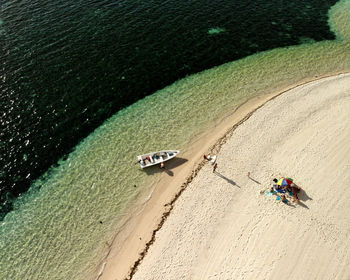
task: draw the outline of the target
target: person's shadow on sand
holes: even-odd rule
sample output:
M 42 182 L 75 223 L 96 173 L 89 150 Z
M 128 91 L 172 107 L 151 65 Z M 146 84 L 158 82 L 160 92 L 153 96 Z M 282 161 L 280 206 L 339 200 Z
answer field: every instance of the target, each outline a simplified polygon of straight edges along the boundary
M 147 175 L 153 175 L 157 173 L 164 172 L 170 176 L 174 176 L 174 172 L 170 169 L 176 168 L 176 167 L 181 165 L 188 161 L 187 159 L 178 157 L 176 157 L 167 162 L 166 160 L 164 168 L 160 168 L 159 164 L 149 167 L 146 168 L 140 171 L 144 171 Z
M 304 203 L 302 201 L 312 200 L 312 198 L 308 196 L 306 192 L 302 189 L 298 195 L 299 199 L 298 205 L 299 205 L 307 209 L 309 209 L 309 207 Z
M 261 185 L 262 184 L 258 181 L 254 179 L 250 176 L 250 175 L 249 173 L 248 178 L 256 183 Z
M 240 186 L 236 184 L 237 183 L 232 180 L 226 177 L 220 173 L 216 171 L 214 173 L 221 178 L 225 180 L 229 183 L 240 188 Z
M 296 206 L 292 204 L 288 201 L 288 203 L 283 203 L 286 205 L 293 208 L 296 208 Z
M 309 195 L 305 192 L 306 191 L 302 189 L 299 194 L 299 196 L 298 194 L 299 200 L 305 201 L 310 200 L 312 200 L 312 198 L 308 196 Z
M 303 207 L 307 209 L 309 209 L 309 207 L 301 201 L 299 199 L 298 205 Z

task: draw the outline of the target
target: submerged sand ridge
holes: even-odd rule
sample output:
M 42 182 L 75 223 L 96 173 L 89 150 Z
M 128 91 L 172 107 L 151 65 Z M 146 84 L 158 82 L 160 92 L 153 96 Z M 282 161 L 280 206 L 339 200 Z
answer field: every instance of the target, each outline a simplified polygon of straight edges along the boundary
M 267 103 L 236 129 L 218 154 L 218 173 L 213 173 L 210 164 L 204 166 L 175 203 L 173 210 L 162 227 L 157 233 L 155 241 L 138 267 L 133 279 L 350 279 L 350 192 L 348 183 L 350 178 L 350 119 L 350 75 L 346 74 L 320 80 L 293 89 Z M 263 191 L 270 187 L 272 178 L 282 176 L 291 176 L 304 191 L 300 196 L 300 204 L 293 203 L 289 206 L 277 201 L 275 196 L 266 196 Z M 251 178 L 247 177 L 247 171 L 251 171 Z

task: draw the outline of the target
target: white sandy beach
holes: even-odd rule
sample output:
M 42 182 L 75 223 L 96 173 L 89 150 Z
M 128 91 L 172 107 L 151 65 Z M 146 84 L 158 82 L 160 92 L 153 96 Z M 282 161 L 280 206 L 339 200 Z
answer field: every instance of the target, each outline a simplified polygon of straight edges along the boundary
M 350 93 L 350 75 L 340 75 L 327 78 L 298 87 L 283 94 L 267 103 L 236 129 L 230 139 L 222 147 L 218 155 L 218 174 L 213 173 L 209 163 L 204 166 L 175 203 L 174 208 L 164 224 L 155 236 L 155 241 L 150 247 L 132 279 L 308 279 L 350 279 Z M 279 201 L 260 192 L 271 185 L 273 177 L 288 176 L 294 178 L 295 183 L 306 191 L 300 195 L 301 203 L 288 206 Z M 251 179 L 247 177 L 247 171 L 251 171 Z
M 158 189 L 140 216 L 136 218 L 134 230 L 123 242 L 112 246 L 112 250 L 98 279 L 127 279 L 131 267 L 143 251 L 140 261 L 132 274 L 132 279 L 324 279 L 350 279 L 350 80 L 350 74 L 342 74 L 318 80 L 295 88 L 274 98 L 252 114 L 248 114 L 272 96 L 266 96 L 244 106 L 209 134 L 198 148 L 188 151 L 189 161 L 182 166 L 173 169 L 176 175 L 172 177 L 163 176 Z M 264 191 L 272 185 L 272 179 L 284 176 L 293 177 L 295 183 L 304 190 L 300 195 L 300 203 L 288 205 L 276 200 L 276 196 L 267 196 Z M 212 172 L 212 166 L 202 160 L 203 152 L 215 142 L 219 149 L 217 174 Z M 170 210 L 167 205 L 181 189 L 191 172 L 196 175 L 174 203 L 163 225 L 158 225 L 164 213 Z M 231 126 L 240 123 L 230 136 L 223 141 L 217 139 Z M 246 121 L 240 122 L 245 114 L 250 116 Z M 158 227 L 159 229 L 152 239 L 152 231 Z M 200 170 L 197 174 L 191 170 Z M 247 172 L 252 173 L 248 179 Z

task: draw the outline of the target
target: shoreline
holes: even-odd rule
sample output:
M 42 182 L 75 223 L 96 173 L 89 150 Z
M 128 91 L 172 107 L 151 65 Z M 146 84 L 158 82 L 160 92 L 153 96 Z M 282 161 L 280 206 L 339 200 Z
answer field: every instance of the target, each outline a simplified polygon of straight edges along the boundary
M 176 201 L 189 184 L 206 163 L 202 158 L 203 154 L 212 153 L 216 154 L 231 136 L 235 129 L 247 120 L 259 109 L 267 103 L 286 92 L 309 83 L 343 74 L 347 74 L 347 72 L 338 72 L 316 77 L 306 78 L 296 84 L 292 85 L 281 91 L 272 93 L 265 94 L 249 99 L 239 106 L 232 112 L 215 123 L 213 128 L 191 143 L 190 147 L 186 151 L 180 155 L 189 160 L 181 165 L 172 168 L 170 161 L 167 167 L 174 171 L 175 176 L 171 177 L 166 174 L 162 174 L 154 189 L 153 195 L 147 202 L 142 212 L 134 218 L 133 216 L 124 230 L 124 240 L 122 237 L 123 232 L 117 234 L 103 263 L 99 268 L 100 272 L 96 279 L 131 279 L 137 268 L 147 254 L 148 250 L 155 240 L 155 235 L 162 227 L 167 218 L 171 213 Z M 125 231 L 129 230 L 129 234 L 125 235 Z

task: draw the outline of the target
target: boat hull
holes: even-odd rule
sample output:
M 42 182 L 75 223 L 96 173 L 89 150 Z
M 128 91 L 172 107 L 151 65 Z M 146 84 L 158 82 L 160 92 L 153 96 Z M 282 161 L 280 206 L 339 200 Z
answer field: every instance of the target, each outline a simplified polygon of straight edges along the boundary
M 173 158 L 178 155 L 180 151 L 178 150 L 162 150 L 164 151 L 153 152 L 142 155 L 137 156 L 141 169 L 159 164 L 160 164 L 169 160 Z

